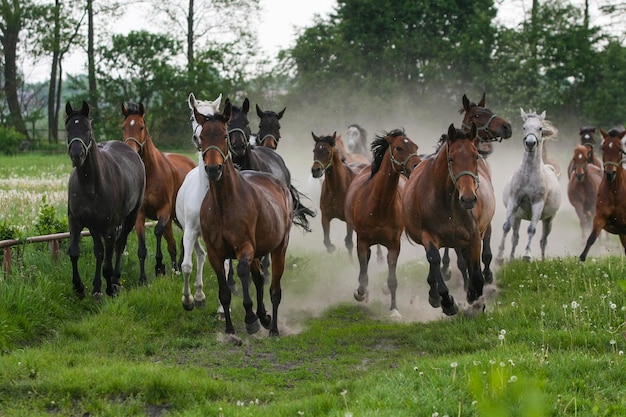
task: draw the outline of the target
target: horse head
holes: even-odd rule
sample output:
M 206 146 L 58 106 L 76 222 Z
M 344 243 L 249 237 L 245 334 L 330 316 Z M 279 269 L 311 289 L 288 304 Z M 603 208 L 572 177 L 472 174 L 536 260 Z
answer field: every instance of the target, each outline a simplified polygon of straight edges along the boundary
M 523 122 L 523 133 L 524 135 L 523 142 L 526 152 L 533 152 L 541 148 L 543 137 L 543 122 L 546 116 L 546 111 L 544 110 L 541 114 L 533 113 L 534 112 L 527 113 L 520 107 L 520 111 Z
M 258 133 L 256 137 L 256 145 L 268 147 L 276 150 L 281 137 L 280 132 L 281 127 L 279 121 L 283 117 L 286 107 L 278 113 L 270 110 L 264 111 L 257 104 L 255 109 L 260 120 Z
M 72 167 L 78 167 L 83 165 L 92 147 L 94 140 L 91 123 L 89 116 L 89 106 L 86 101 L 83 101 L 82 106 L 80 110 L 74 110 L 68 100 L 66 106 L 66 117 L 65 124 L 67 135 L 67 143 L 68 153 L 72 162 Z
M 456 129 L 452 123 L 448 130 L 447 136 L 444 135 L 447 157 L 447 167 L 450 178 L 454 186 L 458 193 L 459 202 L 462 208 L 467 209 L 473 209 L 477 202 L 477 191 L 479 186 L 478 165 L 479 154 L 475 142 L 477 135 L 477 128 L 475 124 L 471 125 L 469 133 L 465 132 L 460 129 Z
M 601 148 L 603 155 L 603 166 L 606 180 L 610 182 L 616 179 L 618 170 L 623 169 L 624 157 L 624 152 L 622 148 L 622 139 L 626 133 L 626 130 L 620 131 L 612 129 L 608 132 L 604 131 L 601 127 L 600 131 L 602 138 Z
M 122 103 L 121 108 L 122 114 L 124 117 L 122 128 L 123 136 L 123 141 L 131 147 L 138 153 L 141 154 L 145 145 L 148 140 L 149 136 L 144 116 L 145 110 L 142 103 L 136 104 L 131 104 L 127 107 Z
M 588 165 L 591 161 L 589 160 L 591 152 L 589 147 L 580 144 L 575 146 L 572 160 L 573 170 L 577 180 L 581 182 L 584 180 L 588 170 Z
M 200 134 L 201 126 L 197 122 L 194 116 L 194 108 L 201 114 L 206 116 L 210 116 L 218 112 L 222 97 L 221 92 L 218 98 L 213 101 L 207 100 L 197 100 L 194 94 L 190 93 L 188 100 L 188 105 L 191 111 L 191 115 L 190 119 L 192 124 L 192 129 L 193 135 L 192 139 L 197 148 L 199 149 L 198 138 L 196 137 Z
M 462 129 L 466 132 L 471 129 L 471 124 L 474 123 L 477 128 L 477 132 L 480 142 L 488 142 L 499 141 L 510 138 L 512 134 L 511 124 L 501 117 L 496 115 L 489 109 L 485 107 L 485 92 L 478 104 L 471 102 L 465 94 L 462 99 L 463 103 L 463 107 L 459 112 L 465 115 L 462 124 Z
M 251 131 L 247 115 L 249 111 L 250 104 L 248 98 L 245 98 L 241 107 L 232 105 L 231 109 L 232 109 L 230 120 L 228 123 L 228 132 L 230 149 L 234 157 L 242 158 L 250 146 Z M 229 98 L 226 103 L 230 103 Z
M 417 152 L 418 146 L 410 139 L 406 135 L 403 129 L 396 129 L 375 138 L 371 146 L 374 158 L 372 162 L 371 177 L 379 170 L 384 158 L 388 151 L 391 162 L 391 167 L 394 172 L 405 175 L 408 178 L 411 172 L 421 161 Z
M 312 132 L 311 132 L 315 145 L 313 152 L 313 156 L 314 160 L 311 169 L 312 176 L 315 178 L 320 178 L 327 171 L 331 169 L 333 162 L 333 154 L 335 151 L 337 133 L 335 131 L 332 135 L 322 136 L 317 136 Z
M 232 110 L 230 102 L 227 99 L 223 112 L 207 116 L 201 114 L 194 106 L 194 118 L 201 127 L 201 130 L 198 136 L 199 148 L 201 152 L 205 171 L 210 181 L 218 181 L 222 176 L 226 162 L 232 157 L 229 147 L 228 140 L 228 134 L 226 126 L 230 119 Z

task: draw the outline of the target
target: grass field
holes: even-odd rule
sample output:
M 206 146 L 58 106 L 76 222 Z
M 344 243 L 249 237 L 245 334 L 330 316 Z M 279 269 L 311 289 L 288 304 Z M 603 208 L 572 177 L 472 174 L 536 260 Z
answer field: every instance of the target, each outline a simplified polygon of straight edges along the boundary
M 89 299 L 77 300 L 72 290 L 70 261 L 64 253 L 54 262 L 45 244 L 30 244 L 20 249 L 11 275 L 3 275 L 0 284 L 0 416 L 14 416 L 451 416 L 626 416 L 624 351 L 626 347 L 626 293 L 623 256 L 592 256 L 584 265 L 568 252 L 543 262 L 510 261 L 496 271 L 496 284 L 486 288 L 486 311 L 482 314 L 462 314 L 449 318 L 427 304 L 426 264 L 422 248 L 406 245 L 398 272 L 401 321 L 389 319 L 388 298 L 379 291 L 386 277 L 385 267 L 372 262 L 369 303 L 359 305 L 351 296 L 357 285 L 358 266 L 349 263 L 344 248 L 327 255 L 318 230 L 307 236 L 295 228 L 283 281 L 283 302 L 279 311 L 281 337 L 269 338 L 265 330 L 251 337 L 245 333 L 240 295 L 233 296 L 232 315 L 241 346 L 230 342 L 217 315 L 216 280 L 209 266 L 204 268 L 207 308 L 186 312 L 181 305 L 182 277 L 171 271 L 166 277 L 154 278 L 154 240 L 149 232 L 148 285 L 138 285 L 137 239 L 132 234 L 123 264 L 124 292 L 97 305 Z M 29 232 L 45 194 L 61 218 L 65 213 L 64 193 L 70 168 L 65 155 L 25 160 L 0 158 L 0 186 L 4 219 Z M 88 291 L 94 266 L 91 241 L 83 237 L 80 266 Z M 456 299 L 465 307 L 461 279 L 455 271 L 449 285 Z M 337 241 L 341 242 L 341 227 L 337 227 Z

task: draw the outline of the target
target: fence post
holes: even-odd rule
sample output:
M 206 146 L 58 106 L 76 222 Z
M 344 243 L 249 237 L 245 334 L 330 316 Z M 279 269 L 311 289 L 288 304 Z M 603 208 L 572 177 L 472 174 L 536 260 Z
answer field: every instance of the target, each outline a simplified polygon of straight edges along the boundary
M 51 241 L 51 256 L 53 260 L 53 261 L 57 261 L 58 257 L 59 247 L 59 241 L 55 239 Z
M 3 268 L 5 273 L 7 274 L 11 274 L 12 270 L 11 265 L 12 251 L 11 246 L 8 246 L 4 248 L 3 253 Z

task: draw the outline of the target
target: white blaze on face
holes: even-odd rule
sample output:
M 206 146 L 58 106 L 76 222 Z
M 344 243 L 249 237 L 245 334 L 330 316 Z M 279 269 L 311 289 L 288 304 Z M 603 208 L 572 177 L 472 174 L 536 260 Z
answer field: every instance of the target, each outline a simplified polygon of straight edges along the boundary
M 134 121 L 136 120 L 131 120 L 130 122 L 130 126 L 134 126 L 136 122 Z

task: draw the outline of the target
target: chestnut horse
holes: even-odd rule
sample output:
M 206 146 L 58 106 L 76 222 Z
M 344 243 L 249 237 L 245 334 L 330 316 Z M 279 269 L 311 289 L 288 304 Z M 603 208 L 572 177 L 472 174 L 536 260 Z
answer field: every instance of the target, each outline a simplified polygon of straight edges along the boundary
M 324 236 L 323 241 L 328 253 L 334 252 L 335 248 L 330 239 L 330 224 L 332 219 L 338 219 L 345 222 L 345 202 L 346 194 L 351 183 L 358 173 L 368 165 L 364 164 L 355 164 L 349 165 L 344 162 L 336 145 L 336 132 L 331 135 L 317 136 L 311 132 L 315 145 L 313 151 L 313 163 L 311 167 L 311 173 L 314 179 L 324 177 L 320 197 L 321 222 Z M 346 222 L 346 234 L 344 240 L 350 259 L 352 259 L 353 242 L 352 238 L 353 228 Z
M 255 144 L 258 146 L 268 147 L 275 150 L 277 149 L 281 136 L 280 131 L 281 127 L 279 121 L 283 116 L 286 110 L 286 107 L 278 113 L 274 111 L 270 110 L 263 111 L 257 104 L 256 107 L 256 113 L 260 120 L 259 125 L 259 130 L 255 137 Z
M 439 249 L 443 247 L 453 248 L 464 258 L 469 270 L 469 281 L 467 287 L 467 301 L 471 304 L 482 296 L 484 281 L 481 265 L 481 253 L 483 237 L 489 226 L 495 211 L 495 198 L 489 171 L 479 165 L 479 153 L 475 145 L 477 130 L 474 124 L 468 134 L 450 124 L 447 135 L 442 136 L 439 149 L 435 155 L 425 159 L 413 170 L 406 185 L 402 200 L 404 221 L 407 236 L 424 247 L 430 267 L 428 277 L 430 287 L 429 302 L 434 308 L 441 307 L 446 316 L 458 313 L 458 308 L 445 283 L 440 269 L 441 260 Z
M 626 205 L 624 198 L 626 194 L 626 171 L 624 167 L 624 153 L 622 149 L 622 139 L 625 135 L 626 131 L 619 131 L 612 128 L 608 133 L 600 129 L 602 140 L 601 146 L 603 157 L 604 174 L 598 190 L 595 215 L 593 221 L 593 226 L 585 247 L 580 257 L 580 261 L 585 261 L 589 250 L 603 229 L 612 234 L 617 234 L 624 249 L 626 250 Z
M 278 336 L 278 308 L 282 298 L 281 280 L 285 265 L 285 259 L 292 224 L 298 219 L 299 224 L 307 226 L 308 222 L 305 213 L 295 207 L 292 191 L 285 183 L 268 173 L 256 171 L 238 171 L 234 165 L 228 141 L 227 124 L 231 116 L 232 106 L 227 100 L 223 112 L 210 116 L 205 116 L 194 110 L 195 119 L 203 127 L 199 137 L 205 171 L 210 183 L 209 189 L 201 205 L 200 218 L 203 239 L 207 249 L 208 258 L 218 278 L 220 301 L 224 308 L 226 334 L 231 334 L 235 332 L 230 313 L 231 294 L 224 269 L 224 261 L 234 258 L 238 259 L 237 273 L 241 280 L 247 333 L 253 334 L 260 329 L 259 320 L 264 327 L 269 327 L 271 336 Z M 261 272 L 259 258 L 267 254 L 271 256 L 271 274 L 270 296 L 272 304 L 272 317 L 266 313 L 264 302 L 264 279 Z M 251 278 L 256 288 L 257 310 L 253 313 L 253 302 L 250 296 L 249 289 Z
M 368 291 L 368 265 L 371 253 L 370 247 L 375 244 L 384 246 L 388 249 L 387 260 L 388 270 L 387 287 L 391 296 L 390 312 L 392 318 L 402 318 L 396 306 L 396 292 L 397 286 L 396 269 L 402 233 L 404 229 L 403 223 L 401 197 L 405 183 L 410 171 L 421 161 L 417 153 L 418 146 L 408 138 L 403 130 L 394 130 L 376 137 L 372 144 L 374 158 L 372 164 L 361 171 L 354 179 L 348 189 L 345 200 L 345 216 L 347 225 L 356 232 L 357 252 L 360 267 L 358 279 L 359 286 L 354 293 L 354 298 L 360 302 L 367 299 Z
M 602 169 L 591 163 L 592 148 L 584 145 L 576 145 L 573 152 L 573 157 L 569 165 L 572 169 L 569 177 L 568 188 L 568 198 L 571 204 L 575 209 L 579 219 L 583 240 L 590 233 L 592 226 L 593 219 L 595 215 L 598 188 L 602 179 Z
M 162 261 L 161 239 L 165 238 L 173 269 L 178 270 L 178 264 L 176 242 L 173 234 L 172 223 L 176 216 L 176 200 L 178 191 L 186 176 L 196 165 L 193 160 L 181 154 L 169 153 L 163 153 L 156 147 L 149 132 L 144 116 L 144 107 L 141 103 L 137 105 L 121 106 L 121 110 L 124 117 L 122 128 L 124 142 L 139 154 L 145 165 L 146 189 L 142 206 L 138 214 L 135 224 L 135 229 L 138 239 L 138 255 L 140 263 L 140 283 L 146 283 L 145 262 L 147 253 L 145 235 L 145 219 L 158 220 L 154 230 L 156 238 L 156 256 L 155 275 L 166 274 L 165 266 Z
M 146 179 L 144 165 L 139 156 L 128 146 L 118 141 L 110 141 L 99 144 L 95 141 L 89 116 L 89 105 L 84 100 L 80 110 L 74 110 L 68 100 L 66 104 L 66 115 L 65 126 L 67 133 L 67 146 L 73 169 L 70 175 L 68 186 L 68 217 L 70 238 L 68 252 L 72 264 L 74 289 L 80 298 L 84 297 L 85 288 L 81 280 L 78 268 L 78 261 L 80 254 L 79 243 L 82 229 L 86 227 L 92 236 L 96 265 L 93 286 L 92 296 L 97 302 L 102 298 L 101 287 L 101 274 L 106 279 L 106 293 L 111 296 L 115 295 L 121 286 L 120 282 L 121 268 L 120 261 L 126 245 L 128 236 L 134 225 L 143 200 Z M 115 252 L 115 264 L 113 267 L 113 256 Z
M 588 149 L 588 162 L 596 166 L 602 170 L 602 162 L 599 157 L 594 154 L 594 149 L 596 142 L 595 137 L 596 131 L 596 127 L 592 126 L 584 126 L 579 129 L 580 145 L 586 146 Z M 570 161 L 567 171 L 569 178 L 574 169 L 573 161 Z

